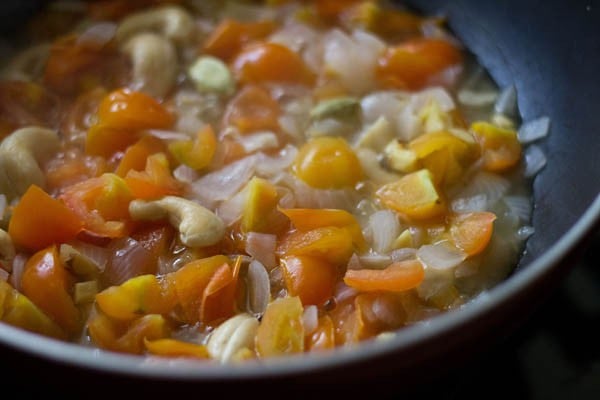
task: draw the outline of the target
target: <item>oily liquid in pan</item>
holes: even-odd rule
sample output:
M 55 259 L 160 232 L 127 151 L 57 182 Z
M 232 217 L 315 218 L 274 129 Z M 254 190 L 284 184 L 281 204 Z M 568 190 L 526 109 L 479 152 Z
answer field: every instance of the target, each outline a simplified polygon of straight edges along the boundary
M 391 335 L 406 327 L 460 307 L 509 276 L 530 233 L 530 171 L 524 168 L 525 143 L 518 136 L 519 120 L 510 106 L 511 88 L 501 93 L 471 55 L 444 28 L 442 20 L 368 1 L 251 3 L 190 1 L 186 2 L 145 2 L 53 3 L 30 27 L 34 40 L 6 64 L 0 88 L 2 214 L 0 288 L 0 321 L 49 336 L 113 352 L 234 362 L 329 350 Z

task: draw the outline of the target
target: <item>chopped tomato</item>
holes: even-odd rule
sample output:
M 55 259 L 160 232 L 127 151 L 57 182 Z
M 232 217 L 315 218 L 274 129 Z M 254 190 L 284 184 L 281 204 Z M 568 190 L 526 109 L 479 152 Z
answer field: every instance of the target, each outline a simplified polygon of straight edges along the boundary
M 271 21 L 242 22 L 231 19 L 225 19 L 215 28 L 203 44 L 203 51 L 208 54 L 218 57 L 226 61 L 230 60 L 241 50 L 244 45 L 264 38 L 274 31 L 276 27 L 275 23 Z
M 347 229 L 330 226 L 312 229 L 306 232 L 296 231 L 284 237 L 279 243 L 277 251 L 282 257 L 289 256 L 309 256 L 321 259 L 337 266 L 345 264 L 349 259 L 354 251 L 351 233 Z
M 522 147 L 518 139 L 517 132 L 513 130 L 501 128 L 490 123 L 482 121 L 478 121 L 471 125 L 471 130 L 474 134 L 481 148 L 484 165 L 485 170 L 497 172 L 509 169 L 517 165 L 521 158 L 522 151 Z
M 146 161 L 146 167 L 144 171 L 129 170 L 125 178 L 125 182 L 130 190 L 133 197 L 135 198 L 148 200 L 155 199 L 168 195 L 180 195 L 183 189 L 182 183 L 178 181 L 172 176 L 168 161 L 164 153 L 157 153 L 148 157 Z
M 260 130 L 264 130 L 279 131 L 279 125 L 278 119 L 280 114 L 280 109 L 278 103 L 273 99 L 268 91 L 260 86 L 252 85 L 247 85 L 241 89 L 237 95 L 231 100 L 227 106 L 224 119 L 224 124 L 236 126 L 242 134 Z
M 332 297 L 338 275 L 336 266 L 316 257 L 304 256 L 297 256 L 295 257 L 286 257 L 281 260 L 286 284 L 288 292 L 291 296 L 298 296 L 304 305 L 315 305 L 320 306 Z
M 115 173 L 119 176 L 124 178 L 130 170 L 138 171 L 142 171 L 146 168 L 147 162 L 149 157 L 157 153 L 165 152 L 166 148 L 164 142 L 159 139 L 152 136 L 144 136 L 132 145 L 128 147 L 120 161 Z
M 432 77 L 450 67 L 462 63 L 461 51 L 456 47 L 446 40 L 434 38 L 417 38 L 404 42 L 397 46 L 389 48 L 384 55 L 380 58 L 376 72 L 380 84 L 386 88 L 393 88 L 415 90 L 423 88 Z
M 239 82 L 246 84 L 250 83 L 255 84 L 272 82 L 310 85 L 314 83 L 315 79 L 314 73 L 308 68 L 302 59 L 298 54 L 287 47 L 280 44 L 267 42 L 265 43 L 258 43 L 244 48 L 233 61 L 233 70 Z
M 324 136 L 311 139 L 300 148 L 293 165 L 293 170 L 297 177 L 309 185 L 316 188 L 323 189 L 339 189 L 352 187 L 362 179 L 364 175 L 360 162 L 354 151 L 344 139 L 337 137 L 332 137 Z
M 370 269 L 348 269 L 344 277 L 344 282 L 349 286 L 361 291 L 388 291 L 399 292 L 408 290 L 416 287 L 421 283 L 424 278 L 424 269 L 422 264 L 417 260 L 407 260 L 409 261 L 394 262 L 384 269 L 380 270 Z
M 106 173 L 98 177 L 86 180 L 65 188 L 60 197 L 65 203 L 83 222 L 85 230 L 95 235 L 112 238 L 125 236 L 130 230 L 129 202 L 134 199 L 131 191 L 123 179 L 112 173 Z
M 158 356 L 171 357 L 188 357 L 205 359 L 209 358 L 209 354 L 205 345 L 191 343 L 179 340 L 166 338 L 162 339 L 150 340 L 144 338 L 144 343 L 146 348 L 150 354 Z
M 217 139 L 214 131 L 210 125 L 207 125 L 198 132 L 195 140 L 188 140 L 176 141 L 169 144 L 168 149 L 177 161 L 199 171 L 209 166 L 213 159 L 217 148 Z
M 53 244 L 59 244 L 73 239 L 83 229 L 83 220 L 60 200 L 52 197 L 36 185 L 32 185 L 21 198 L 13 210 L 12 216 L 9 222 L 8 232 L 15 245 L 30 250 L 39 250 Z
M 468 212 L 470 213 L 458 214 L 451 218 L 450 225 L 450 231 L 452 239 L 457 247 L 462 250 L 470 256 L 480 253 L 486 248 L 490 241 L 493 231 L 493 222 L 497 219 L 496 215 L 490 212 Z
M 34 253 L 26 263 L 21 281 L 22 291 L 29 299 L 41 309 L 66 332 L 70 335 L 78 333 L 82 325 L 81 314 L 70 294 L 73 288 L 75 280 L 65 268 L 60 259 L 57 247 L 53 245 Z
M 257 331 L 256 342 L 256 350 L 261 357 L 272 357 L 288 355 L 295 353 L 300 353 L 304 351 L 304 329 L 302 321 L 303 311 L 302 303 L 298 297 L 286 297 L 284 298 L 279 298 L 269 303 Z

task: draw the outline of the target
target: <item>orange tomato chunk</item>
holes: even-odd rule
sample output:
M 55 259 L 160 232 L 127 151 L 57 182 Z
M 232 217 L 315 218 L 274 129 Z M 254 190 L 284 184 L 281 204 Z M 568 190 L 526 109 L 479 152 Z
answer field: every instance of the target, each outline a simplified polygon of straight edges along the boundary
M 490 241 L 493 233 L 493 223 L 497 218 L 495 214 L 490 212 L 468 212 L 470 213 L 458 214 L 451 219 L 451 224 L 450 231 L 452 239 L 457 247 L 464 251 L 467 255 L 472 256 L 480 253 L 486 248 Z
M 344 282 L 349 286 L 361 291 L 389 291 L 396 292 L 405 291 L 416 287 L 424 280 L 424 269 L 422 264 L 417 260 L 407 260 L 409 261 L 394 262 L 384 269 L 380 270 L 370 269 L 348 269 L 344 276 Z

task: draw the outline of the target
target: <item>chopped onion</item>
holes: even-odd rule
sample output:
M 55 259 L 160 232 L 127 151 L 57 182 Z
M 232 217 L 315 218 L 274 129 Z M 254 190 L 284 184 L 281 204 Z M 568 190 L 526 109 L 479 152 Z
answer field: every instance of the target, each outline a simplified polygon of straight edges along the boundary
M 26 263 L 28 259 L 28 256 L 22 253 L 18 253 L 13 260 L 12 264 L 12 268 L 10 277 L 8 281 L 12 286 L 15 290 L 21 291 L 21 282 L 22 276 L 24 272 Z
M 311 335 L 318 327 L 318 308 L 314 305 L 309 305 L 304 308 L 303 318 L 302 318 L 305 336 Z
M 257 160 L 257 156 L 249 156 L 229 164 L 218 170 L 205 175 L 191 184 L 191 188 L 196 198 L 200 203 L 209 208 L 213 208 L 216 202 L 226 200 L 239 191 L 251 178 L 254 174 Z
M 531 216 L 532 209 L 532 205 L 531 201 L 528 197 L 520 195 L 513 195 L 511 196 L 506 196 L 502 199 L 508 208 L 510 213 L 514 215 L 522 222 L 526 222 L 530 220 Z
M 270 289 L 271 290 L 269 275 L 264 266 L 258 260 L 253 260 L 248 267 L 247 279 L 248 287 L 248 307 L 250 311 L 256 315 L 262 315 L 266 309 L 271 297 Z
M 451 202 L 451 207 L 453 211 L 459 213 L 468 212 L 485 211 L 488 203 L 486 195 L 482 194 L 473 196 L 457 198 Z
M 388 210 L 382 210 L 374 213 L 370 216 L 367 229 L 370 234 L 371 241 L 371 245 L 375 252 L 382 254 L 387 253 L 391 248 L 393 241 L 397 238 L 400 233 L 401 226 L 398 217 L 394 211 Z
M 539 118 L 526 122 L 522 124 L 518 131 L 518 137 L 519 141 L 523 144 L 528 144 L 535 141 L 543 138 L 547 136 L 549 131 L 550 125 L 550 117 L 544 116 Z
M 8 281 L 10 274 L 9 272 L 2 268 L 0 268 L 0 280 L 4 281 Z
M 334 298 L 337 304 L 340 304 L 354 297 L 358 294 L 357 290 L 347 285 L 343 282 L 339 282 L 335 288 L 334 294 Z
M 407 247 L 406 248 L 402 248 L 393 250 L 390 254 L 391 258 L 393 262 L 398 262 L 416 258 L 417 250 L 418 249 Z
M 487 208 L 491 207 L 504 196 L 510 187 L 510 181 L 499 175 L 491 172 L 479 171 L 468 183 L 455 197 L 458 198 L 471 198 L 480 195 L 484 195 L 487 200 Z
M 535 233 L 535 228 L 531 226 L 526 225 L 519 228 L 516 233 L 517 239 L 521 241 L 525 241 Z
M 81 255 L 87 258 L 93 262 L 99 269 L 99 271 L 103 271 L 107 264 L 109 259 L 110 255 L 107 249 L 103 247 L 97 246 L 89 243 L 78 241 L 71 244 Z
M 117 25 L 112 22 L 101 22 L 93 24 L 89 27 L 82 33 L 77 37 L 77 44 L 83 44 L 102 45 L 106 44 L 112 40 L 115 36 L 117 29 Z
M 0 219 L 1 221 L 4 217 L 5 211 L 6 211 L 7 201 L 5 194 L 0 194 Z
M 200 178 L 198 172 L 192 168 L 184 164 L 177 166 L 173 171 L 173 176 L 178 180 L 185 183 L 190 183 Z
M 272 177 L 279 173 L 288 169 L 294 161 L 298 152 L 297 146 L 287 145 L 276 154 L 272 156 L 262 153 L 257 154 L 257 161 L 255 166 L 257 175 L 267 178 Z
M 144 274 L 155 273 L 157 268 L 157 258 L 139 242 L 131 238 L 124 238 L 114 241 L 108 248 L 111 253 L 111 257 L 102 275 L 103 282 L 107 285 L 119 285 L 131 278 Z
M 468 89 L 463 89 L 458 92 L 457 99 L 458 97 L 459 102 L 465 105 L 473 107 L 483 107 L 488 106 L 494 103 L 498 97 L 498 93 L 494 91 L 487 91 L 481 92 Z
M 417 258 L 428 268 L 439 270 L 451 269 L 457 266 L 466 259 L 466 254 L 451 244 L 447 241 L 443 241 L 430 245 L 422 245 L 417 251 Z
M 226 226 L 231 226 L 235 223 L 241 218 L 243 211 L 247 198 L 247 190 L 241 190 L 230 198 L 225 200 L 216 208 L 215 213 L 222 219 Z
M 390 255 L 382 254 L 371 253 L 359 256 L 358 256 L 361 266 L 365 268 L 372 269 L 384 269 L 392 263 L 392 259 Z
M 177 140 L 183 141 L 192 139 L 189 135 L 183 132 L 177 131 L 166 130 L 152 129 L 148 129 L 143 132 L 151 136 L 153 136 L 159 139 L 168 141 L 172 140 L 176 141 Z
M 517 94 L 516 88 L 513 84 L 504 88 L 500 93 L 498 97 L 494 106 L 494 109 L 496 113 L 512 118 L 516 118 L 519 116 Z
M 524 175 L 529 178 L 534 176 L 540 172 L 545 166 L 547 162 L 546 156 L 543 151 L 539 146 L 535 145 L 531 145 L 526 148 L 525 153 L 525 170 Z
M 245 250 L 249 255 L 263 264 L 268 270 L 273 268 L 278 264 L 275 257 L 276 243 L 276 235 L 272 234 L 253 232 L 249 232 L 246 236 L 246 241 Z

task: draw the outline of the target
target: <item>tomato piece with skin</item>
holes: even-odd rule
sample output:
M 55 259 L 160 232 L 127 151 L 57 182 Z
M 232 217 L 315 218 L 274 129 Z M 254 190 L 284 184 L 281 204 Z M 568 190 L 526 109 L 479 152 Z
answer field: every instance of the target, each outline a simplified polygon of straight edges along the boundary
M 387 88 L 417 90 L 423 88 L 431 78 L 452 66 L 460 64 L 463 58 L 460 50 L 449 42 L 443 39 L 433 38 L 418 38 L 403 42 L 397 46 L 389 48 L 379 59 L 376 71 L 376 75 L 381 86 Z
M 493 224 L 497 217 L 494 213 L 488 212 L 468 212 L 470 213 L 458 214 L 452 217 L 450 221 L 450 231 L 451 237 L 456 246 L 465 252 L 468 256 L 473 256 L 480 253 L 485 250 L 491 239 L 493 232 Z
M 217 26 L 203 43 L 203 52 L 220 58 L 226 61 L 230 60 L 237 55 L 244 45 L 266 37 L 275 30 L 276 24 L 271 21 L 243 22 L 232 19 L 225 19 Z
M 65 331 L 70 335 L 78 334 L 82 326 L 81 314 L 71 295 L 75 279 L 66 269 L 60 259 L 57 247 L 52 245 L 33 254 L 26 263 L 21 282 L 23 293 Z
M 321 189 L 339 189 L 352 187 L 362 179 L 364 175 L 360 161 L 354 151 L 344 139 L 337 137 L 329 137 L 325 136 L 312 139 L 302 145 L 294 161 L 293 170 L 296 176 L 310 186 Z
M 275 43 L 266 42 L 252 45 L 243 49 L 232 62 L 232 67 L 235 75 L 238 81 L 243 84 L 282 83 L 286 83 L 306 85 L 312 85 L 315 81 L 315 75 L 306 65 L 301 57 L 295 52 L 283 45 Z
M 321 259 L 336 266 L 341 266 L 348 262 L 354 251 L 353 243 L 351 234 L 347 229 L 330 226 L 312 229 L 306 232 L 294 231 L 282 238 L 278 246 L 277 251 L 280 257 L 297 256 L 309 256 Z
M 297 256 L 295 257 L 286 257 L 281 259 L 287 290 L 290 295 L 299 297 L 303 305 L 315 305 L 320 306 L 332 297 L 337 279 L 338 273 L 336 266 L 316 257 L 304 256 Z
M 412 289 L 418 286 L 424 280 L 424 268 L 420 261 L 416 260 L 409 260 L 405 261 L 395 262 L 385 268 L 380 270 L 370 269 L 348 269 L 345 274 L 343 279 L 345 284 L 358 290 L 366 292 L 377 291 L 383 291 L 400 292 Z
M 15 245 L 30 250 L 39 250 L 53 244 L 62 243 L 74 239 L 84 226 L 82 218 L 75 213 L 60 200 L 52 197 L 36 185 L 32 185 L 25 193 L 15 207 L 9 222 L 8 232 Z
M 285 356 L 296 353 L 302 353 L 304 350 L 304 329 L 302 320 L 303 312 L 303 307 L 301 301 L 298 297 L 287 297 L 283 298 L 279 298 L 269 303 L 258 327 L 256 338 L 256 350 L 260 357 L 264 358 Z
M 279 126 L 278 118 L 281 112 L 279 105 L 271 96 L 267 90 L 257 85 L 245 85 L 227 105 L 224 118 L 224 124 L 237 127 L 242 134 L 262 130 L 279 131 Z
M 169 166 L 169 162 L 164 153 L 157 153 L 148 157 L 146 161 L 146 167 L 144 171 L 129 170 L 124 180 L 130 190 L 133 197 L 139 199 L 151 200 L 170 195 L 180 195 L 183 190 L 183 184 L 173 177 Z

